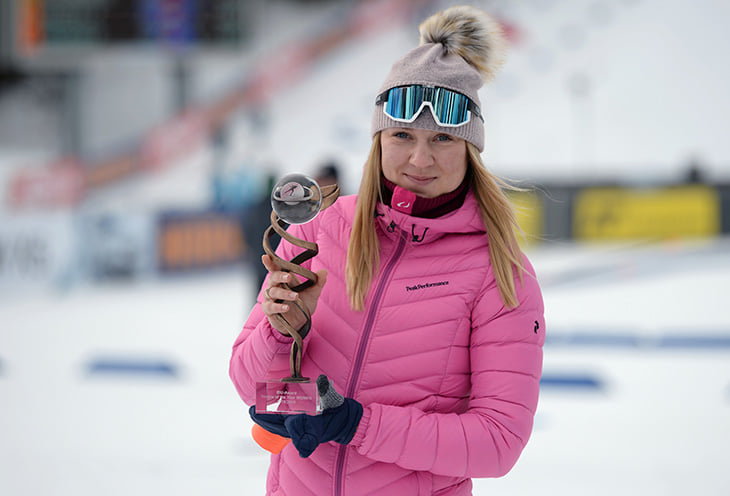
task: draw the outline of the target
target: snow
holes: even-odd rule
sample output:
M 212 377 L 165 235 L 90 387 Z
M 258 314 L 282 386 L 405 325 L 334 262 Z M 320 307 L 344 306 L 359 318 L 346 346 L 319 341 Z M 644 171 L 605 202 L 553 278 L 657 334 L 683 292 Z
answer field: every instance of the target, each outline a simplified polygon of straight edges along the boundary
M 52 495 L 263 494 L 268 457 L 250 438 L 250 420 L 227 375 L 229 351 L 253 300 L 251 274 L 243 267 L 203 277 L 187 277 L 136 284 L 87 287 L 68 292 L 17 296 L 0 301 L 0 495 Z M 588 376 L 598 379 L 598 388 L 543 387 L 534 433 L 517 466 L 505 478 L 474 480 L 474 494 L 520 495 L 538 491 L 566 495 L 592 494 L 721 495 L 730 493 L 724 449 L 730 440 L 730 324 L 725 287 L 730 271 L 729 242 L 678 242 L 650 245 L 542 245 L 529 250 L 543 286 L 548 327 L 544 377 Z M 100 360 L 170 365 L 172 374 L 90 373 L 91 365 Z M 572 333 L 635 336 L 640 345 L 565 345 L 558 338 Z M 650 338 L 678 334 L 691 338 L 710 335 L 726 339 L 717 348 L 660 347 Z M 575 267 L 586 269 L 582 279 Z

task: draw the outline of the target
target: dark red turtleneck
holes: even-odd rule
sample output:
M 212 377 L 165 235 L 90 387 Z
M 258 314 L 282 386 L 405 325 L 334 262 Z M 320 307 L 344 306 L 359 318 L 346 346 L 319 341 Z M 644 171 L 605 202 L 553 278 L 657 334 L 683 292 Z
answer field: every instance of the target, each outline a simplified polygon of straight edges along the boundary
M 446 214 L 459 208 L 463 203 L 469 189 L 469 184 L 467 178 L 453 191 L 434 198 L 427 198 L 421 197 L 401 187 L 381 176 L 381 189 L 384 202 L 388 205 L 395 209 L 414 216 L 424 218 L 436 218 Z

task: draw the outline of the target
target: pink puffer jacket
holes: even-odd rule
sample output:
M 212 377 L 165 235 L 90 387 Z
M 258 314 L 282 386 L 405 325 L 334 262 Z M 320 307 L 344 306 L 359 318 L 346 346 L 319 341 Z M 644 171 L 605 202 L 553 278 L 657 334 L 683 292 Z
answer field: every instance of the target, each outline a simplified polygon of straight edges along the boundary
M 308 264 L 312 270 L 328 269 L 328 278 L 313 319 L 312 330 L 305 340 L 302 374 L 315 379 L 322 372 L 332 380 L 338 391 L 363 403 L 364 413 L 353 441 L 347 447 L 332 442 L 320 445 L 310 458 L 302 459 L 290 443 L 279 455 L 272 456 L 266 485 L 268 495 L 322 496 L 389 495 L 471 495 L 471 477 L 501 477 L 513 467 L 530 436 L 538 398 L 545 330 L 541 292 L 528 261 L 522 285 L 517 278 L 519 308 L 509 311 L 503 306 L 489 262 L 487 236 L 471 192 L 460 209 L 437 219 L 415 218 L 380 205 L 376 217 L 381 246 L 381 263 L 362 312 L 351 311 L 344 283 L 347 247 L 356 200 L 354 196 L 343 197 L 308 224 L 289 227 L 293 235 L 319 243 L 320 253 Z M 289 375 L 290 339 L 273 330 L 257 305 L 234 344 L 229 373 L 241 397 L 248 405 L 255 402 L 255 381 L 268 377 L 279 378 Z M 300 250 L 283 241 L 278 253 L 289 260 Z

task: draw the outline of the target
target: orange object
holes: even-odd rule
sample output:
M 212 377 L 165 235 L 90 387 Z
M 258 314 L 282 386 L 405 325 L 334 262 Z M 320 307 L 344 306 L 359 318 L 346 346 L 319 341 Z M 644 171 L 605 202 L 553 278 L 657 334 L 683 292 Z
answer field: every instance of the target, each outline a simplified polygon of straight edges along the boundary
M 40 46 L 45 38 L 45 21 L 44 2 L 41 0 L 24 0 L 19 4 L 18 17 L 18 22 L 19 28 L 17 33 L 18 45 L 21 49 L 24 55 L 32 55 Z
M 252 428 L 252 436 L 258 445 L 270 452 L 274 454 L 279 454 L 283 449 L 283 448 L 292 440 L 267 431 L 258 424 L 254 424 Z

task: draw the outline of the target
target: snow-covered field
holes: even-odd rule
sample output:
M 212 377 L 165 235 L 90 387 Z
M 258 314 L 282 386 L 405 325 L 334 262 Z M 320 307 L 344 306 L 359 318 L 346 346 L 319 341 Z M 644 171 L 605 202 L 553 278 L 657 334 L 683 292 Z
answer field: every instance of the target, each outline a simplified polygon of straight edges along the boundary
M 268 456 L 249 437 L 251 423 L 226 374 L 230 349 L 253 299 L 248 273 L 243 269 L 205 277 L 172 279 L 135 285 L 78 288 L 67 293 L 5 298 L 0 304 L 0 495 L 263 495 Z M 624 246 L 548 245 L 529 250 L 545 292 L 549 340 L 545 350 L 544 384 L 534 434 L 520 461 L 509 475 L 499 480 L 475 480 L 475 494 L 643 495 L 730 495 L 726 448 L 730 441 L 730 319 L 726 286 L 730 278 L 730 244 L 726 241 Z

